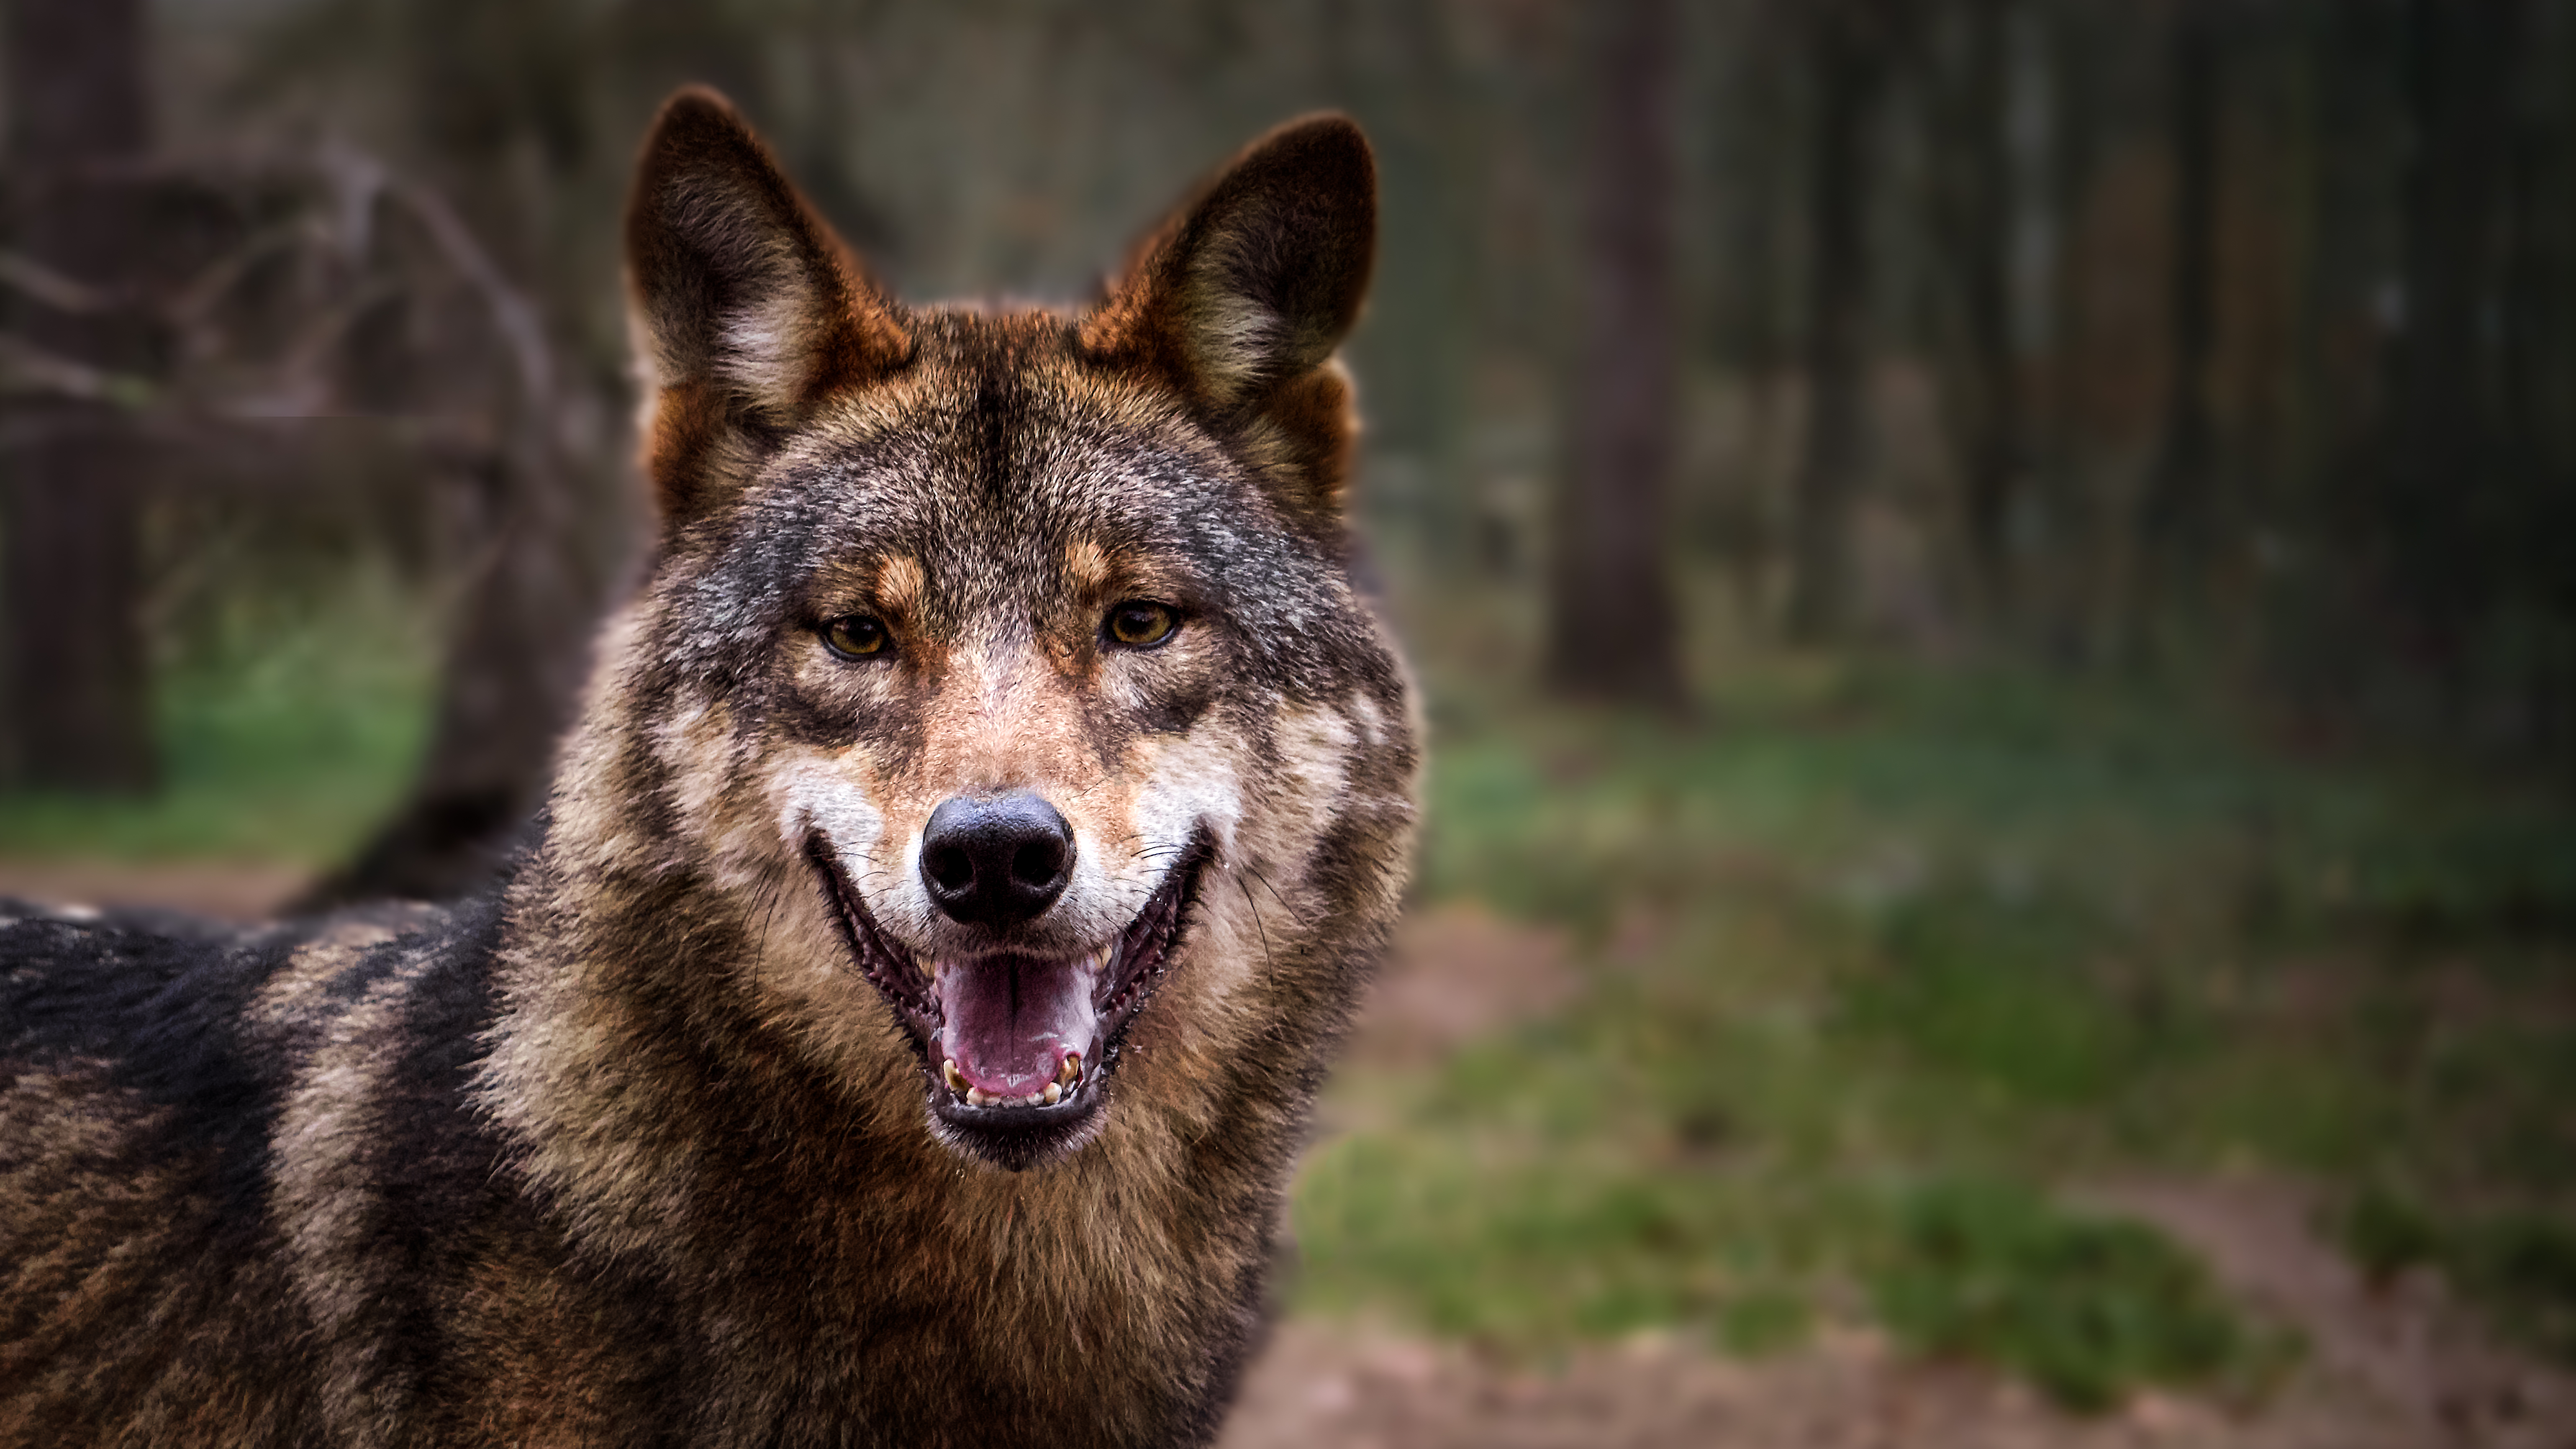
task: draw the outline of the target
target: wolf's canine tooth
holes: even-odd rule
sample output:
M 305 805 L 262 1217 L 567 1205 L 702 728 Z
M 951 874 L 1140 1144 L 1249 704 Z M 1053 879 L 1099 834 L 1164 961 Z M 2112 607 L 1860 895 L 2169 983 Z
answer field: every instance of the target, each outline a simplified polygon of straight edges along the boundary
M 1055 1083 L 1065 1086 L 1070 1086 L 1080 1079 L 1082 1060 L 1080 1052 L 1068 1052 L 1060 1064 Z
M 954 1092 L 964 1096 L 969 1090 L 969 1085 L 954 1060 L 950 1059 L 942 1062 L 942 1074 L 944 1082 Z

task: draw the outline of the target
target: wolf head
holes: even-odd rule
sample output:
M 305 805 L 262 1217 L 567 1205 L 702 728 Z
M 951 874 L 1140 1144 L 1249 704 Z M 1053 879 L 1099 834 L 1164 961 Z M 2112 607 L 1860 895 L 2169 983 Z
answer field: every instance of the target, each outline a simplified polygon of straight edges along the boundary
M 586 949 L 633 954 L 638 912 L 697 990 L 848 1094 L 854 1120 L 1016 1169 L 1065 1159 L 1130 1115 L 1202 1121 L 1249 1096 L 1301 1103 L 1395 906 L 1410 829 L 1416 755 L 1402 670 L 1346 578 L 1343 491 L 1353 436 L 1349 385 L 1332 354 L 1358 314 L 1374 248 L 1374 176 L 1366 141 L 1337 116 L 1296 121 L 1255 143 L 1140 248 L 1125 278 L 1081 313 L 904 307 L 873 284 L 720 98 L 693 90 L 666 105 L 645 147 L 625 228 L 646 456 L 663 523 L 648 582 L 613 629 L 554 799 L 548 854 L 590 905 L 629 918 L 624 943 Z

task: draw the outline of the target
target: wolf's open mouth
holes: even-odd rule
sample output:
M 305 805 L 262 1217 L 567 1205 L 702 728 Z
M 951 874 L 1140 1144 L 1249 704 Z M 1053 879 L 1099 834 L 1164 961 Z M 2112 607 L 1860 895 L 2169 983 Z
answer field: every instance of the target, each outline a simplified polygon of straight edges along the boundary
M 1107 944 L 1062 958 L 1004 950 L 970 957 L 935 959 L 902 949 L 880 930 L 823 834 L 809 835 L 806 853 L 822 878 L 855 961 L 896 1010 L 930 1077 L 930 1106 L 976 1152 L 1016 1170 L 1075 1140 L 1100 1107 L 1124 1034 L 1169 968 L 1170 953 L 1211 850 L 1204 838 L 1195 839 L 1130 924 Z

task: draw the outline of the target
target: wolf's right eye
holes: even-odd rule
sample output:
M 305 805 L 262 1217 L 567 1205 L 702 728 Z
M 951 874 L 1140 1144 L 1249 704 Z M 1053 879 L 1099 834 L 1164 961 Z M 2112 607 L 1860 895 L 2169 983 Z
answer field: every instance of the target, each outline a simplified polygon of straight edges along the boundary
M 1149 648 L 1165 642 L 1179 627 L 1179 615 L 1169 606 L 1146 600 L 1132 600 L 1118 605 L 1109 612 L 1105 630 L 1117 643 L 1133 648 Z
M 866 615 L 846 615 L 826 621 L 821 631 L 825 644 L 835 654 L 847 660 L 881 655 L 888 645 L 888 634 L 882 622 Z

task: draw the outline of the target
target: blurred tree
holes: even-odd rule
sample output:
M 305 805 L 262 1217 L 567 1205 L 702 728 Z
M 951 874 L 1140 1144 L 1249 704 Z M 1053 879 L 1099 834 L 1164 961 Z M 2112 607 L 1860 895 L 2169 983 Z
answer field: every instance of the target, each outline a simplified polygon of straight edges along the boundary
M 14 0 L 9 12 L 8 145 L 19 256 L 10 270 L 22 293 L 15 373 L 38 380 L 10 406 L 6 556 L 8 702 L 16 778 L 38 787 L 123 791 L 149 789 L 158 774 L 149 697 L 150 652 L 139 620 L 142 591 L 136 513 L 150 459 L 130 420 L 153 360 L 153 331 L 126 301 L 148 233 L 143 159 L 150 141 L 143 0 Z
M 2499 425 L 2505 388 L 2502 326 L 2507 186 L 2512 155 L 2510 75 L 2522 7 L 2516 0 L 2411 0 L 2406 19 L 2406 100 L 2413 144 L 2404 175 L 2400 329 L 2392 353 L 2379 530 L 2386 546 L 2384 586 L 2408 654 L 2434 677 L 2434 698 L 2463 702 L 2475 626 L 2497 595 L 2493 564 L 2511 553 L 2510 540 L 2490 522 L 2509 512 L 2516 483 Z
M 2171 266 L 2167 296 L 2172 342 L 2172 367 L 2159 453 L 2142 503 L 2141 538 L 2147 595 L 2130 603 L 2133 617 L 2125 621 L 2134 645 L 2152 625 L 2136 613 L 2167 607 L 2189 612 L 2200 608 L 2213 553 L 2225 543 L 2216 514 L 2218 450 L 2211 400 L 2218 328 L 2219 16 L 2215 0 L 2173 0 L 2168 21 L 2168 124 L 2173 176 L 2170 216 Z
M 2009 627 L 2014 598 L 2008 530 L 2024 460 L 2022 401 L 2014 346 L 2011 273 L 2017 210 L 2009 148 L 2014 91 L 2008 56 L 2014 8 L 2007 0 L 1964 0 L 1956 8 L 1958 62 L 1942 80 L 1935 108 L 1932 187 L 1933 233 L 1949 278 L 1951 328 L 1942 377 L 1961 479 L 1960 504 L 1969 580 L 1982 620 L 1990 628 Z
M 605 410 L 606 378 L 560 367 L 555 337 L 579 324 L 552 323 L 522 295 L 525 277 L 579 299 L 567 236 L 546 224 L 554 192 L 574 189 L 590 156 L 591 60 L 606 36 L 586 31 L 578 12 L 501 0 L 462 3 L 324 7 L 303 20 L 297 48 L 376 42 L 400 112 L 396 127 L 440 184 L 420 199 L 455 196 L 421 213 L 488 305 L 512 364 L 495 393 L 469 408 L 485 425 L 443 459 L 464 520 L 458 553 L 473 561 L 448 643 L 428 749 L 405 801 L 345 867 L 322 881 L 300 904 L 313 909 L 373 897 L 445 898 L 476 890 L 506 859 L 544 797 L 555 740 L 568 722 L 587 668 L 591 638 L 627 549 L 617 495 L 600 483 L 617 465 L 567 448 L 564 418 Z M 685 45 L 674 6 L 632 4 L 637 48 Z M 711 41 L 734 38 L 724 15 L 700 28 Z
M 1901 0 L 1812 0 L 1799 6 L 1802 45 L 1812 93 L 1806 207 L 1809 232 L 1805 370 L 1809 398 L 1806 436 L 1792 500 L 1790 633 L 1807 641 L 1825 638 L 1840 630 L 1850 590 L 1849 516 L 1867 459 L 1867 376 L 1871 283 L 1869 263 L 1870 133 L 1902 14 Z
M 1682 699 L 1676 625 L 1668 575 L 1667 500 L 1676 426 L 1673 246 L 1675 26 L 1673 0 L 1621 0 L 1596 8 L 1590 152 L 1584 180 L 1583 279 L 1573 414 L 1573 469 L 1559 493 L 1546 672 L 1566 692 L 1670 705 Z
M 1348 0 L 1324 0 L 1315 15 L 1327 97 L 1366 124 L 1379 167 L 1382 223 L 1367 326 L 1352 344 L 1352 363 L 1363 387 L 1374 466 L 1369 487 L 1395 483 L 1411 497 L 1363 499 L 1363 506 L 1409 505 L 1422 544 L 1442 567 L 1464 564 L 1474 529 L 1459 478 L 1463 397 L 1474 325 L 1470 305 L 1472 239 L 1460 217 L 1469 184 L 1458 92 L 1441 0 L 1387 0 L 1355 10 Z
M 604 529 L 582 506 L 581 460 L 567 455 L 558 433 L 557 366 L 540 318 L 435 193 L 413 190 L 410 205 L 488 312 L 516 377 L 517 396 L 492 405 L 485 423 L 451 445 L 443 462 L 474 516 L 468 527 L 474 567 L 448 644 L 428 751 L 403 803 L 347 866 L 321 881 L 298 905 L 309 910 L 377 897 L 440 899 L 472 892 L 488 881 L 516 847 L 545 793 L 556 739 L 567 723 L 587 667 L 591 635 L 607 599 L 606 580 L 590 544 Z

